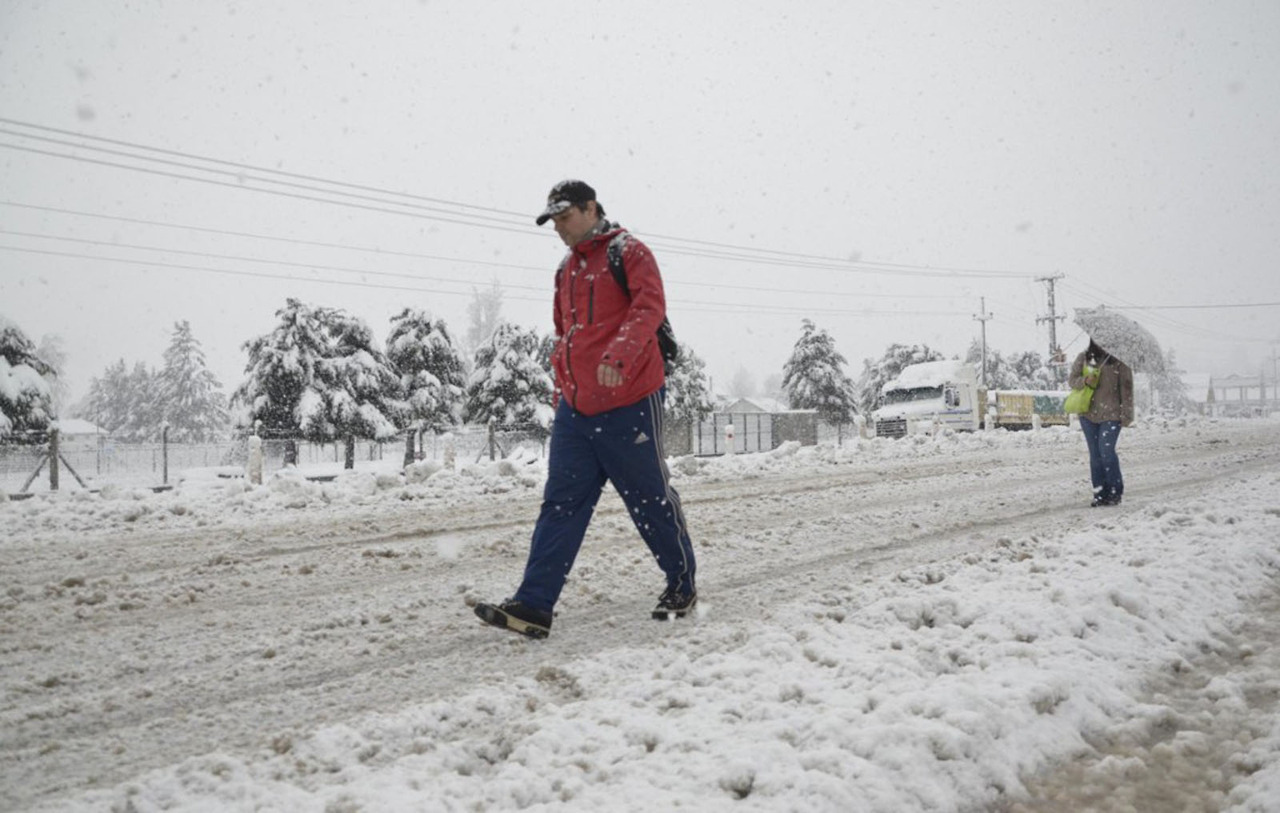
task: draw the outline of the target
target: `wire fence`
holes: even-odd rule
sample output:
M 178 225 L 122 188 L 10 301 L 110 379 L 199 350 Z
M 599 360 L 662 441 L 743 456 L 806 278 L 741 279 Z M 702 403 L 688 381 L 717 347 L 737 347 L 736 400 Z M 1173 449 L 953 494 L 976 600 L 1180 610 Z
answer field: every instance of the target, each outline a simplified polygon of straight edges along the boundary
M 250 434 L 213 442 L 124 442 L 104 434 L 60 436 L 54 454 L 48 433 L 0 439 L 0 490 L 9 495 L 51 491 L 98 490 L 106 486 L 163 489 L 190 477 L 244 477 L 249 464 Z M 350 450 L 353 468 L 378 472 L 399 472 L 409 463 L 423 460 L 454 461 L 457 466 L 505 458 L 518 454 L 538 458 L 547 455 L 546 429 L 536 425 L 505 426 L 476 424 L 454 427 L 445 433 L 415 432 L 384 441 L 355 440 Z M 836 431 L 817 420 L 813 412 L 714 414 L 698 425 L 674 420 L 663 426 L 666 454 L 709 456 L 730 453 L 766 452 L 791 439 L 806 445 L 839 440 Z M 348 443 L 318 443 L 265 431 L 261 436 L 264 477 L 292 464 L 309 477 L 329 480 L 347 467 Z
M 13 494 L 55 490 L 90 490 L 111 486 L 131 488 L 164 488 L 192 476 L 243 477 L 249 458 L 249 435 L 214 442 L 190 443 L 122 442 L 102 434 L 58 438 L 56 470 L 46 436 L 0 440 L 0 491 Z M 355 439 L 352 450 L 355 469 L 399 471 L 407 461 L 442 460 L 451 453 L 460 465 L 519 453 L 535 456 L 545 455 L 545 443 L 537 426 L 496 427 L 464 425 L 445 433 L 413 433 L 411 444 L 409 436 L 383 441 Z M 345 470 L 347 443 L 317 443 L 294 437 L 263 437 L 263 473 L 267 475 L 285 467 L 291 455 L 297 468 L 309 476 L 326 479 Z

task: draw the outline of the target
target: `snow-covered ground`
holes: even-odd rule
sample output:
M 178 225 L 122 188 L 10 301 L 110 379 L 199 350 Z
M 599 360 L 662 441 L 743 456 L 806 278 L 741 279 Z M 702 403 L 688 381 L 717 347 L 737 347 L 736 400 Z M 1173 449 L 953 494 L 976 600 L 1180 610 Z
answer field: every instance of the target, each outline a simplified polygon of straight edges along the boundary
M 510 594 L 521 572 L 543 473 L 537 459 L 399 475 L 358 472 L 328 484 L 279 475 L 263 486 L 193 475 L 172 492 L 111 490 L 0 502 L 0 802 L 2 810 L 400 811 L 609 810 L 927 811 L 1279 810 L 1280 799 L 1280 421 L 1149 421 L 1122 434 L 1126 503 L 1117 509 L 1088 509 L 1086 452 L 1078 432 L 1062 429 L 868 441 L 747 456 L 672 461 L 700 556 L 700 612 L 678 623 L 648 619 L 662 581 L 614 495 L 604 498 L 547 640 L 538 643 L 479 625 L 469 605 Z

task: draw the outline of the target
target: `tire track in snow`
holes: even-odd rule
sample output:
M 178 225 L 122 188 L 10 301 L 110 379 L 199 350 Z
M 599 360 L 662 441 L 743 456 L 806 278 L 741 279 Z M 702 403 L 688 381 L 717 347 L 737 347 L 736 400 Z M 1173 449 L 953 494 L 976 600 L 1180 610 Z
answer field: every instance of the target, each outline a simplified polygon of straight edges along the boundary
M 523 551 L 493 550 L 478 540 L 496 531 L 527 535 L 530 517 L 492 521 L 492 505 L 480 506 L 424 533 L 421 524 L 370 537 L 290 546 L 280 539 L 258 558 L 244 558 L 248 576 L 288 559 L 324 553 L 343 561 L 374 544 L 412 546 L 442 534 L 471 536 L 465 557 L 449 563 L 427 557 L 441 572 L 338 569 L 300 590 L 302 597 L 328 596 L 323 607 L 229 590 L 214 607 L 181 612 L 161 608 L 146 624 L 123 614 L 93 633 L 117 637 L 116 652 L 151 639 L 152 671 L 118 674 L 116 686 L 74 687 L 45 706 L 49 716 L 16 721 L 0 743 L 0 758 L 24 800 L 118 780 L 208 749 L 210 729 L 220 730 L 219 749 L 252 753 L 278 735 L 400 705 L 438 699 L 539 668 L 617 648 L 661 646 L 672 638 L 696 638 L 706 648 L 732 647 L 734 638 L 716 632 L 717 618 L 743 617 L 795 597 L 799 574 L 805 590 L 845 589 L 855 574 L 868 579 L 996 545 L 999 537 L 1026 533 L 1064 533 L 1098 520 L 1071 495 L 1085 475 L 1080 460 L 1051 447 L 1023 455 L 999 454 L 998 464 L 978 471 L 957 471 L 956 460 L 931 460 L 896 466 L 877 462 L 849 471 L 753 479 L 713 484 L 685 483 L 685 505 L 705 544 L 702 592 L 717 609 L 704 623 L 667 626 L 646 620 L 652 597 L 637 595 L 632 570 L 639 547 L 619 505 L 604 505 L 587 545 L 552 639 L 537 645 L 478 626 L 454 589 L 461 581 L 485 590 L 518 577 Z M 1280 452 L 1203 444 L 1124 457 L 1132 501 L 1182 498 L 1216 476 L 1280 464 Z M 452 595 L 456 603 L 421 605 L 416 618 L 324 628 L 324 618 L 350 603 L 369 616 L 431 580 L 437 598 Z M 772 561 L 766 532 L 787 533 L 799 529 L 815 544 Z M 189 662 L 164 662 L 163 649 L 203 632 L 210 637 Z M 962 520 L 903 529 L 904 516 L 927 517 L 934 503 Z M 257 659 L 255 639 L 287 640 L 278 658 Z M 168 572 L 181 581 L 194 565 L 177 554 Z M 287 639 L 282 629 L 308 630 L 317 638 Z M 41 635 L 57 636 L 60 619 L 51 616 Z M 292 660 L 288 647 L 315 650 Z M 966 465 L 984 456 L 964 455 Z M 191 542 L 186 532 L 173 541 Z

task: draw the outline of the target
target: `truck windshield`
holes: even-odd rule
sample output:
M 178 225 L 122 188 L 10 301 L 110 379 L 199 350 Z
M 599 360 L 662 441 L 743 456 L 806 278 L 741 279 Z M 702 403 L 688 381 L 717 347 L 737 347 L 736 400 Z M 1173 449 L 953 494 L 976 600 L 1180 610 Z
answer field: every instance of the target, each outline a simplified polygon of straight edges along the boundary
M 889 390 L 884 393 L 883 404 L 889 404 L 940 399 L 942 395 L 942 386 L 935 387 L 923 387 Z

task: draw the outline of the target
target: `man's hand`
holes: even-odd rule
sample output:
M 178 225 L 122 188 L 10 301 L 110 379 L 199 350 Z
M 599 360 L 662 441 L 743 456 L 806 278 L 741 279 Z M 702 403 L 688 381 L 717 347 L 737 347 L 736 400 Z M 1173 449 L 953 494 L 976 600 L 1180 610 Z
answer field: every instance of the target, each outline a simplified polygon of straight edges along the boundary
M 621 371 L 609 364 L 601 362 L 597 369 L 597 381 L 602 386 L 611 388 L 620 386 L 623 382 L 623 376 Z

